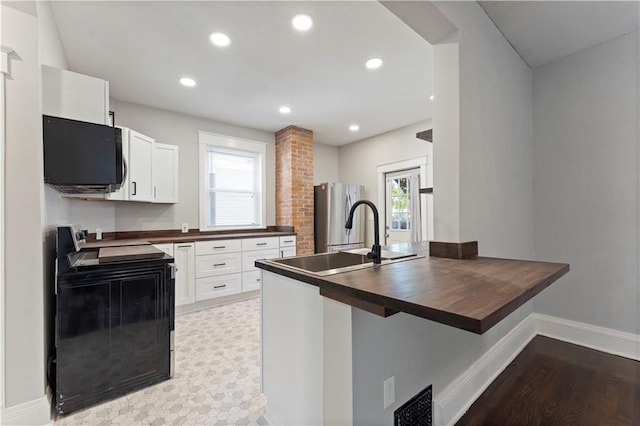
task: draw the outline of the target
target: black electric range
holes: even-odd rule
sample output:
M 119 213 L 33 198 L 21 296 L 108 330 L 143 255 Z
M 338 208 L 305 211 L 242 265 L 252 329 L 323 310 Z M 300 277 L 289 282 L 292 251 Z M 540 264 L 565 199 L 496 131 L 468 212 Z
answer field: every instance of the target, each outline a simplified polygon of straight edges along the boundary
M 123 259 L 116 262 L 101 263 L 96 250 L 81 250 L 86 233 L 71 226 L 59 226 L 57 237 L 57 267 L 55 289 L 55 359 L 50 377 L 57 413 L 66 414 L 140 389 L 171 378 L 173 370 L 174 282 L 173 258 L 167 255 L 144 259 Z

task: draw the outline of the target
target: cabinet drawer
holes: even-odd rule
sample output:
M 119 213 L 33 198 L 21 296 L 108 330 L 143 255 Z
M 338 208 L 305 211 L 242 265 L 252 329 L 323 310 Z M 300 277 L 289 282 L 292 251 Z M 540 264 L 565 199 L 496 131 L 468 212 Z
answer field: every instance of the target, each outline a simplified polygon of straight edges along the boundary
M 241 272 L 241 262 L 242 258 L 241 253 L 230 253 L 211 255 L 196 256 L 196 277 L 199 278 L 210 276 L 229 274 Z
M 279 247 L 279 237 L 265 237 L 263 238 L 258 238 L 242 239 L 242 251 L 262 250 L 269 249 L 274 249 Z
M 242 279 L 242 292 L 246 292 L 254 290 L 260 290 L 261 288 L 262 273 L 259 269 L 251 272 L 244 272 Z
M 223 240 L 201 241 L 195 243 L 196 245 L 195 247 L 196 255 L 205 255 L 221 253 L 228 253 L 237 252 L 241 251 L 241 241 L 243 240 L 237 239 L 231 240 Z
M 229 275 L 200 278 L 196 279 L 196 301 L 206 300 L 212 298 L 226 296 L 238 293 L 241 291 L 242 274 L 230 274 Z
M 280 257 L 280 251 L 276 248 L 277 249 L 263 250 L 259 250 L 247 252 L 242 252 L 242 271 L 247 272 L 257 270 L 255 266 L 255 260 L 271 259 Z
M 279 237 L 279 246 L 282 247 L 295 247 L 296 245 L 296 236 L 285 236 L 283 237 Z

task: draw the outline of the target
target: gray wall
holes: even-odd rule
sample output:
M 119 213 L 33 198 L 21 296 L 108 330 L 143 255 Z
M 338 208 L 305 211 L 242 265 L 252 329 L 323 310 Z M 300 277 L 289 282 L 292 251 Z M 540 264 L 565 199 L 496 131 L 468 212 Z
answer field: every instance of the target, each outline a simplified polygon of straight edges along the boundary
M 15 53 L 11 55 L 10 78 L 6 78 L 5 174 L 5 268 L 4 272 L 5 299 L 2 309 L 6 327 L 3 334 L 5 348 L 5 390 L 4 401 L 6 408 L 43 397 L 45 389 L 43 271 L 42 218 L 44 192 L 39 83 L 40 79 L 38 51 L 38 23 L 36 17 L 2 5 L 1 44 L 13 47 Z
M 437 6 L 459 30 L 460 120 L 460 236 L 463 241 L 478 240 L 481 255 L 504 256 L 528 259 L 533 258 L 533 174 L 531 70 L 514 51 L 478 5 L 472 2 L 436 2 Z M 438 175 L 437 170 L 433 182 L 437 187 Z M 436 193 L 435 204 L 439 200 Z
M 313 148 L 314 172 L 314 185 L 315 185 L 325 182 L 340 182 L 339 173 L 339 147 L 318 143 L 314 143 Z
M 533 229 L 531 119 L 532 112 L 531 71 L 505 40 L 476 2 L 437 2 L 437 6 L 459 30 L 460 102 L 460 201 L 461 235 L 478 239 L 481 254 L 533 258 Z M 382 319 L 355 309 L 353 314 L 354 414 L 355 423 L 364 425 L 390 424 L 395 409 L 432 382 L 435 398 L 449 384 L 533 310 L 533 303 L 528 303 L 487 333 L 480 336 L 403 315 Z M 396 402 L 383 411 L 382 398 L 383 380 L 392 375 L 396 377 Z M 341 180 L 347 180 L 347 163 L 341 158 Z M 438 183 L 439 174 L 448 173 L 445 168 L 434 169 L 434 186 Z M 346 147 L 340 151 L 345 161 L 350 148 Z M 392 328 L 404 330 L 401 334 L 393 333 Z M 390 150 L 400 149 L 396 143 Z
M 600 326 L 636 333 L 640 331 L 640 293 L 638 270 L 639 191 L 638 160 L 639 45 L 637 32 L 596 46 L 535 70 L 533 74 L 533 131 L 535 162 L 534 188 L 535 252 L 537 258 L 571 263 L 571 271 L 565 278 L 541 294 L 535 301 L 535 311 L 542 313 Z

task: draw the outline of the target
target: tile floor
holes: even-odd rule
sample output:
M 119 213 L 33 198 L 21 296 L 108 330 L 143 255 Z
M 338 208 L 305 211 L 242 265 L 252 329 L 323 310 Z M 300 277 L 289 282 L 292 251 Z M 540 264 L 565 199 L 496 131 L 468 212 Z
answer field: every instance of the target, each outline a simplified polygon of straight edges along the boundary
M 93 426 L 118 425 L 256 425 L 265 424 L 266 399 L 260 391 L 260 298 L 255 298 L 176 317 L 175 330 L 175 373 L 172 379 L 106 403 L 59 418 L 55 421 L 55 425 L 89 425 Z

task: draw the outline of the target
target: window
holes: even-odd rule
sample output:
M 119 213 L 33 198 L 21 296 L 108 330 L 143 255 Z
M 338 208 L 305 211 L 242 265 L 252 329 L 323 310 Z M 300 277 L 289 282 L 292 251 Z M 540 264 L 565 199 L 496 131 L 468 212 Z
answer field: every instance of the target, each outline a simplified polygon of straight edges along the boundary
M 266 144 L 262 142 L 257 142 L 208 133 L 199 132 L 200 150 L 200 229 L 205 230 L 265 227 L 265 172 L 264 171 Z

